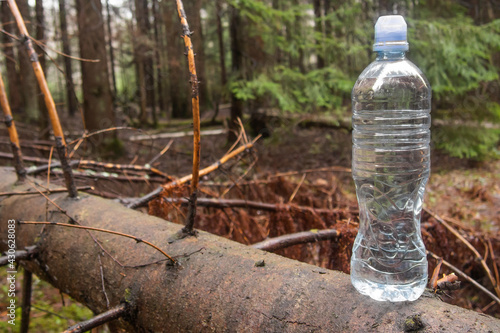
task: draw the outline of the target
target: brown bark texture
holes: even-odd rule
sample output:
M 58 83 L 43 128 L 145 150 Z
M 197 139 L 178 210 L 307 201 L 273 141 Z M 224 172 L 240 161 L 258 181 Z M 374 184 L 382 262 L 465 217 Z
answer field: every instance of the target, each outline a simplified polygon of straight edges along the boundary
M 115 121 L 112 105 L 111 89 L 109 80 L 106 48 L 104 30 L 104 20 L 102 14 L 102 5 L 100 0 L 77 0 L 76 5 L 78 16 L 79 44 L 80 50 L 80 57 L 86 59 L 99 59 L 99 62 L 93 62 L 81 61 L 82 82 L 83 92 L 83 104 L 86 129 L 93 131 L 105 128 L 112 127 Z
M 181 30 L 179 27 L 179 20 L 177 16 L 177 9 L 174 1 L 162 1 L 161 3 L 165 25 L 167 49 L 168 75 L 170 84 L 169 89 L 170 101 L 172 110 L 171 114 L 173 118 L 188 118 L 190 115 L 188 102 L 189 98 L 188 94 L 189 90 L 189 75 L 187 72 L 186 58 L 183 53 L 185 49 L 184 44 L 180 37 L 181 35 Z
M 37 121 L 40 113 L 38 101 L 38 93 L 37 80 L 33 71 L 32 63 L 28 54 L 26 51 L 24 43 L 18 43 L 19 70 L 20 80 L 20 89 L 22 93 L 24 104 L 24 111 L 28 121 L 34 122 Z M 27 0 L 20 0 L 16 2 L 23 18 L 25 22 L 33 22 L 30 13 L 30 8 Z M 28 30 L 32 30 L 32 25 L 28 26 Z
M 16 88 L 20 86 L 20 78 L 19 73 L 16 67 L 16 55 L 14 49 L 15 41 L 11 37 L 4 33 L 2 35 L 3 51 L 5 58 L 6 75 L 9 94 L 9 100 L 11 108 L 14 113 L 18 113 L 22 108 L 22 102 L 21 89 Z M 15 29 L 16 24 L 12 16 L 9 8 L 7 2 L 3 1 L 1 3 L 1 14 L 2 28 L 9 33 L 13 34 Z
M 135 268 L 118 265 L 97 246 L 86 231 L 47 225 L 41 234 L 42 226 L 16 224 L 16 242 L 18 249 L 34 244 L 37 238 L 39 252 L 36 260 L 21 262 L 31 271 L 86 305 L 96 313 L 108 311 L 102 285 L 102 278 L 111 308 L 125 302 L 133 308 L 130 314 L 113 324 L 131 332 L 400 332 L 410 327 L 408 322 L 418 315 L 424 326 L 419 332 L 500 332 L 500 320 L 441 302 L 431 294 L 426 294 L 417 301 L 401 303 L 376 302 L 357 293 L 351 285 L 349 275 L 309 265 L 251 248 L 205 232 L 169 244 L 167 240 L 183 227 L 178 225 L 128 209 L 115 202 L 82 193 L 78 200 L 68 198 L 64 193 L 50 194 L 50 198 L 82 225 L 114 230 L 130 234 L 158 245 L 177 260 L 177 266 L 167 261 Z M 124 265 L 142 265 L 164 259 L 163 255 L 140 242 L 113 235 L 93 232 L 94 236 L 110 254 Z M 0 251 L 7 248 L 7 219 L 39 220 L 45 217 L 45 198 L 38 196 L 26 197 L 12 196 L 0 198 Z M 28 189 L 26 184 L 16 185 L 16 174 L 9 168 L 0 168 L 0 191 L 19 191 Z M 68 217 L 50 208 L 51 222 L 68 222 Z M 102 277 L 98 256 L 102 256 Z
M 64 63 L 66 83 L 66 95 L 68 112 L 70 116 L 74 116 L 78 108 L 78 102 L 76 97 L 74 81 L 73 80 L 73 72 L 71 58 L 67 57 L 64 57 Z M 71 51 L 68 33 L 67 29 L 66 6 L 65 0 L 59 0 L 59 11 L 60 25 L 61 37 L 62 51 L 67 55 L 71 55 Z

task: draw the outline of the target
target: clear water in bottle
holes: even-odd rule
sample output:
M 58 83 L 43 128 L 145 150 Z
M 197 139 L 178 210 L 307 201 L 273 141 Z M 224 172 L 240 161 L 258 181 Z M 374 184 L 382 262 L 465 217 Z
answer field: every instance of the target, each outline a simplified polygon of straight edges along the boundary
M 377 59 L 365 69 L 358 79 L 352 91 L 353 115 L 353 154 L 352 169 L 360 212 L 360 228 L 353 247 L 351 262 L 351 282 L 358 291 L 379 301 L 415 301 L 423 292 L 427 283 L 428 270 L 425 250 L 420 231 L 420 219 L 424 192 L 430 170 L 430 125 L 431 91 L 428 81 L 419 69 L 407 59 L 405 53 L 408 48 L 406 41 L 406 24 L 401 16 L 389 16 L 391 25 L 384 21 L 376 30 L 375 49 L 378 53 Z M 400 36 L 394 37 L 394 31 L 402 30 L 401 19 L 404 24 L 404 45 Z M 389 40 L 377 40 L 377 33 Z

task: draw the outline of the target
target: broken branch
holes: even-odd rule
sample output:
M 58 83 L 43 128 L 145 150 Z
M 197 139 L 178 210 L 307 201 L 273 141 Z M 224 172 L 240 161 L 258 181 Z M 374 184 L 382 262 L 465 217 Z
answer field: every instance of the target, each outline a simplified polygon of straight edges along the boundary
M 98 327 L 111 321 L 119 318 L 124 316 L 128 311 L 126 303 L 123 303 L 111 309 L 94 317 L 94 318 L 84 321 L 72 326 L 63 332 L 66 333 L 80 333 L 89 331 L 94 328 Z
M 302 232 L 295 233 L 267 239 L 261 242 L 253 244 L 252 247 L 262 250 L 267 251 L 274 251 L 285 248 L 295 245 L 339 238 L 340 234 L 337 230 L 331 229 L 325 230 L 313 230 Z

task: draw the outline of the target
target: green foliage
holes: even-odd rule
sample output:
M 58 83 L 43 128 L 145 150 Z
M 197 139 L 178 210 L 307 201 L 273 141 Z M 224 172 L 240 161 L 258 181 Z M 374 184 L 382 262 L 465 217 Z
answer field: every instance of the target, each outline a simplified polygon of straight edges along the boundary
M 289 1 L 229 0 L 230 4 L 238 9 L 244 23 L 244 33 L 247 43 L 246 65 L 241 76 L 235 76 L 228 87 L 236 97 L 245 101 L 254 109 L 260 107 L 270 107 L 289 112 L 313 112 L 337 110 L 331 114 L 339 118 L 349 118 L 350 113 L 345 107 L 350 99 L 350 91 L 359 74 L 375 58 L 372 49 L 374 29 L 373 25 L 377 18 L 379 2 L 373 1 L 358 1 L 350 0 L 332 4 L 331 8 L 321 17 L 314 17 L 312 2 Z M 436 146 L 455 156 L 478 159 L 490 158 L 498 156 L 495 151 L 500 137 L 497 131 L 492 130 L 482 133 L 485 126 L 495 127 L 500 121 L 500 91 L 498 54 L 500 50 L 500 19 L 481 25 L 474 22 L 463 5 L 451 0 L 440 1 L 398 2 L 398 7 L 408 21 L 410 49 L 409 58 L 417 64 L 427 76 L 433 89 L 433 120 L 438 120 L 439 127 L 433 135 Z M 317 57 L 324 59 L 325 67 L 317 68 Z M 253 51 L 257 48 L 264 53 L 257 57 Z
M 294 112 L 307 112 L 321 108 L 334 109 L 340 107 L 344 99 L 350 94 L 354 81 L 350 79 L 343 73 L 339 70 L 333 67 L 328 67 L 316 70 L 312 70 L 304 74 L 299 71 L 282 66 L 276 66 L 270 74 L 263 73 L 253 80 L 249 81 L 239 81 L 235 82 L 231 85 L 231 89 L 237 98 L 247 101 L 249 100 L 260 99 L 272 101 L 270 106 L 275 106 L 285 111 Z
M 460 125 L 450 125 L 446 126 L 433 128 L 433 141 L 436 147 L 444 150 L 450 154 L 451 156 L 476 160 L 483 160 L 500 158 L 500 152 L 498 149 L 498 143 L 500 139 L 500 129 L 493 129 Z
M 498 71 L 492 60 L 494 53 L 500 51 L 500 20 L 496 20 L 488 24 L 480 26 L 474 25 L 471 18 L 459 16 L 448 20 L 443 19 L 430 21 L 424 20 L 409 20 L 410 28 L 411 56 L 427 76 L 431 84 L 435 98 L 440 99 L 450 95 L 455 96 L 460 96 L 479 87 L 480 83 L 498 79 Z

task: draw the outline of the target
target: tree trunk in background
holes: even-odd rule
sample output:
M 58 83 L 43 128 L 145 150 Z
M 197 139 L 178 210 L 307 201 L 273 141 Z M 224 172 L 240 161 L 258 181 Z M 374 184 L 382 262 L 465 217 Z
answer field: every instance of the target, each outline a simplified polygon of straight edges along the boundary
M 221 0 L 216 0 L 215 7 L 216 5 L 216 13 L 217 31 L 217 35 L 219 47 L 219 57 L 221 76 L 221 86 L 225 86 L 227 82 L 226 66 L 225 61 L 225 54 L 223 34 L 222 19 L 221 20 L 222 15 Z
M 230 37 L 231 45 L 232 67 L 232 73 L 236 76 L 236 80 L 242 78 L 243 62 L 243 50 L 242 35 L 241 31 L 242 27 L 241 17 L 238 9 L 232 6 L 229 7 L 230 15 Z M 233 92 L 231 92 L 231 114 L 229 124 L 228 141 L 231 142 L 235 141 L 238 135 L 239 127 L 237 120 L 238 118 L 242 118 L 243 112 L 243 101 L 237 98 Z
M 66 82 L 66 95 L 68 112 L 71 117 L 74 116 L 78 108 L 78 103 L 74 84 L 73 80 L 72 63 L 70 57 L 63 57 L 64 61 L 65 74 Z M 66 7 L 65 0 L 59 0 L 59 12 L 62 48 L 62 52 L 68 55 L 71 55 L 71 51 L 70 46 L 67 28 Z
M 108 66 L 106 53 L 104 29 L 104 22 L 102 14 L 102 5 L 100 0 L 76 0 L 76 4 L 78 20 L 79 36 L 80 57 L 87 59 L 99 59 L 99 62 L 81 62 L 84 116 L 86 128 L 91 131 L 97 130 L 110 127 L 115 123 L 108 72 Z
M 45 103 L 44 96 L 41 92 L 40 88 L 38 86 L 38 103 L 40 112 L 39 123 L 40 129 L 40 133 L 39 137 L 42 139 L 50 139 L 50 130 L 51 126 L 49 122 L 48 112 Z M 36 15 L 36 39 L 41 42 L 45 44 L 46 43 L 45 36 L 45 24 L 44 15 L 43 0 L 36 0 L 36 5 L 35 9 Z M 43 71 L 46 75 L 46 61 L 45 54 L 43 49 L 35 45 L 35 49 L 39 56 L 39 61 Z
M 188 85 L 189 78 L 187 71 L 187 66 L 185 57 L 183 53 L 184 47 L 180 36 L 181 32 L 177 12 L 175 1 L 162 1 L 164 18 L 166 31 L 169 84 L 170 98 L 173 118 L 187 118 L 190 116 L 189 107 Z
M 26 120 L 29 122 L 37 122 L 39 117 L 38 92 L 38 87 L 37 82 L 32 65 L 24 45 L 22 44 L 18 44 L 18 48 L 20 83 L 19 89 L 21 90 L 24 103 L 24 112 L 26 116 Z M 32 22 L 28 0 L 16 0 L 17 4 L 25 22 Z M 28 31 L 32 36 L 33 24 L 27 24 Z
M 16 114 L 20 112 L 23 106 L 22 96 L 20 88 L 20 79 L 16 64 L 16 57 L 13 45 L 15 42 L 6 34 L 2 34 L 2 40 L 3 48 L 2 49 L 5 56 L 5 60 L 7 83 L 9 95 L 9 102 L 13 113 Z M 14 33 L 15 22 L 14 22 L 8 5 L 6 1 L 1 1 L 1 20 L 4 24 L 2 28 L 9 33 Z M 9 22 L 11 24 L 5 24 Z
M 323 34 L 324 36 L 323 27 L 323 18 L 321 4 L 321 0 L 313 0 L 314 13 L 315 17 L 315 27 L 316 39 L 315 37 L 317 48 L 316 46 L 317 58 L 317 68 L 320 69 L 325 66 L 324 56 L 323 41 Z
M 192 38 L 195 55 L 196 71 L 199 83 L 199 91 L 201 112 L 210 105 L 210 97 L 206 78 L 205 61 L 205 56 L 203 31 L 200 11 L 203 4 L 203 0 L 192 0 L 185 2 L 185 7 L 190 29 L 193 33 Z
M 145 69 L 145 82 L 147 102 L 147 106 L 152 108 L 153 119 L 156 117 L 156 110 L 155 87 L 154 57 L 154 50 L 151 45 L 152 45 L 153 38 L 150 38 L 151 32 L 151 28 L 150 17 L 149 12 L 148 1 L 144 0 L 141 0 L 143 8 L 143 15 L 142 20 L 143 28 L 146 44 L 146 53 L 144 71 Z
M 148 100 L 146 76 L 147 49 L 147 32 L 145 26 L 145 15 L 144 11 L 143 0 L 134 0 L 136 24 L 136 31 L 134 35 L 135 39 L 135 45 L 134 49 L 137 77 L 137 82 L 139 90 L 140 104 L 140 114 L 139 119 L 142 124 L 147 123 L 147 112 Z
M 110 64 L 112 80 L 113 91 L 112 92 L 113 101 L 116 101 L 117 95 L 117 91 L 116 78 L 115 69 L 114 52 L 112 43 L 113 39 L 113 37 L 111 25 L 111 15 L 110 11 L 109 0 L 106 0 L 107 23 L 108 35 L 108 46 L 110 58 Z
M 161 29 L 161 25 L 163 22 L 162 17 L 159 10 L 159 4 L 158 0 L 153 0 L 152 6 L 155 47 L 156 76 L 157 89 L 159 109 L 158 112 L 160 114 L 167 109 L 166 106 L 164 93 L 163 74 L 163 62 L 162 51 L 164 50 L 163 41 L 163 36 L 160 36 Z M 155 126 L 157 125 L 157 121 L 156 112 L 153 112 L 153 121 Z

